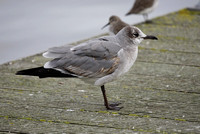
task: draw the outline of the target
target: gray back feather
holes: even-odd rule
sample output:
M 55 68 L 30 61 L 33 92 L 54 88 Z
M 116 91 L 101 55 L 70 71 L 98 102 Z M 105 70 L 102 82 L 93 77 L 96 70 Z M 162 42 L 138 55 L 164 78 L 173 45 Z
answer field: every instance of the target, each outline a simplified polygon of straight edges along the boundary
M 46 68 L 53 68 L 67 74 L 72 74 L 77 76 L 90 78 L 93 77 L 98 78 L 109 74 L 113 72 L 118 66 L 119 62 L 119 58 L 117 58 L 117 54 L 120 49 L 121 49 L 120 45 L 116 42 L 112 41 L 108 41 L 114 39 L 109 37 L 107 38 L 101 38 L 93 40 L 90 41 L 79 45 L 74 47 L 70 46 L 66 46 L 50 48 L 47 52 L 43 54 L 44 57 L 51 58 L 55 58 L 51 61 L 47 62 L 44 66 Z

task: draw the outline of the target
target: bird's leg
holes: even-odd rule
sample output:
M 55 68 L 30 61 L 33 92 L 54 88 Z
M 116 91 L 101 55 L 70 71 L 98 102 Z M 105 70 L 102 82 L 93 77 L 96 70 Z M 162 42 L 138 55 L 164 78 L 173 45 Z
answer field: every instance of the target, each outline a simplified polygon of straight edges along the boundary
M 120 103 L 109 104 L 107 99 L 105 87 L 103 84 L 101 87 L 101 89 L 104 99 L 104 104 L 108 110 L 120 110 L 122 108 L 124 107 L 117 107 Z
M 148 14 L 146 13 L 144 14 L 143 15 L 145 22 L 146 23 L 152 23 L 152 21 L 150 20 L 148 20 Z

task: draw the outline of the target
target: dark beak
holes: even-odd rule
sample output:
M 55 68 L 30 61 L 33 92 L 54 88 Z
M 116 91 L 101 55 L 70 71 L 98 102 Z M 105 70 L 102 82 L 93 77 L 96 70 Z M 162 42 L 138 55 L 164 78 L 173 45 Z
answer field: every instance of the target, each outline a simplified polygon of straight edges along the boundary
M 110 22 L 108 23 L 104 26 L 100 29 L 102 29 L 108 26 L 109 24 L 110 26 Z
M 150 35 L 146 35 L 148 36 L 142 38 L 146 39 L 157 40 L 158 40 L 158 38 L 154 36 Z

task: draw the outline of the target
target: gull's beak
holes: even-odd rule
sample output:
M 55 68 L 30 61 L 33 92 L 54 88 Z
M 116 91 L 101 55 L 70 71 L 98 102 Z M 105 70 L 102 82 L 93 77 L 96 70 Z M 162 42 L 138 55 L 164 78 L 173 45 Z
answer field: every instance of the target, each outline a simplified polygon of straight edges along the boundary
M 158 38 L 154 36 L 150 35 L 146 35 L 148 36 L 143 37 L 143 39 L 149 39 L 154 40 L 158 40 Z
M 110 26 L 110 22 L 109 21 L 106 25 L 101 28 L 102 29 L 108 26 L 109 24 Z

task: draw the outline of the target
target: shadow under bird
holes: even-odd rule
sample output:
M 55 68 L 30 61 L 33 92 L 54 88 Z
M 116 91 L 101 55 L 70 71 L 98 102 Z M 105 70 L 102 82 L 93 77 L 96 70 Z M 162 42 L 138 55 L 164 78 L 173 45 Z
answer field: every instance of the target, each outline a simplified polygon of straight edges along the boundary
M 108 26 L 109 26 L 109 33 L 110 35 L 114 35 L 118 33 L 121 29 L 127 26 L 128 26 L 130 25 L 124 22 L 117 16 L 114 15 L 109 18 L 109 22 L 104 26 L 103 25 L 102 29 Z
M 127 26 L 121 30 L 117 35 L 111 36 L 106 36 L 90 40 L 84 43 L 82 43 L 76 46 L 67 45 L 65 46 L 51 48 L 42 55 L 47 58 L 52 58 L 54 59 L 48 62 L 42 67 L 33 68 L 19 71 L 15 74 L 19 75 L 23 75 L 38 76 L 39 78 L 56 77 L 68 78 L 72 78 L 76 77 L 86 81 L 92 83 L 97 86 L 100 86 L 103 95 L 105 107 L 109 110 L 119 110 L 123 107 L 119 107 L 119 103 L 109 104 L 106 95 L 105 84 L 114 80 L 129 71 L 136 59 L 138 54 L 138 46 L 143 39 L 149 39 L 156 40 L 158 39 L 154 36 L 145 35 L 139 28 L 131 26 Z
M 142 14 L 144 18 L 145 22 L 150 22 L 148 19 L 148 14 L 152 12 L 158 5 L 159 0 L 136 0 L 134 4 L 133 5 L 133 6 L 130 11 L 125 15 L 128 16 L 126 15 L 137 14 Z

